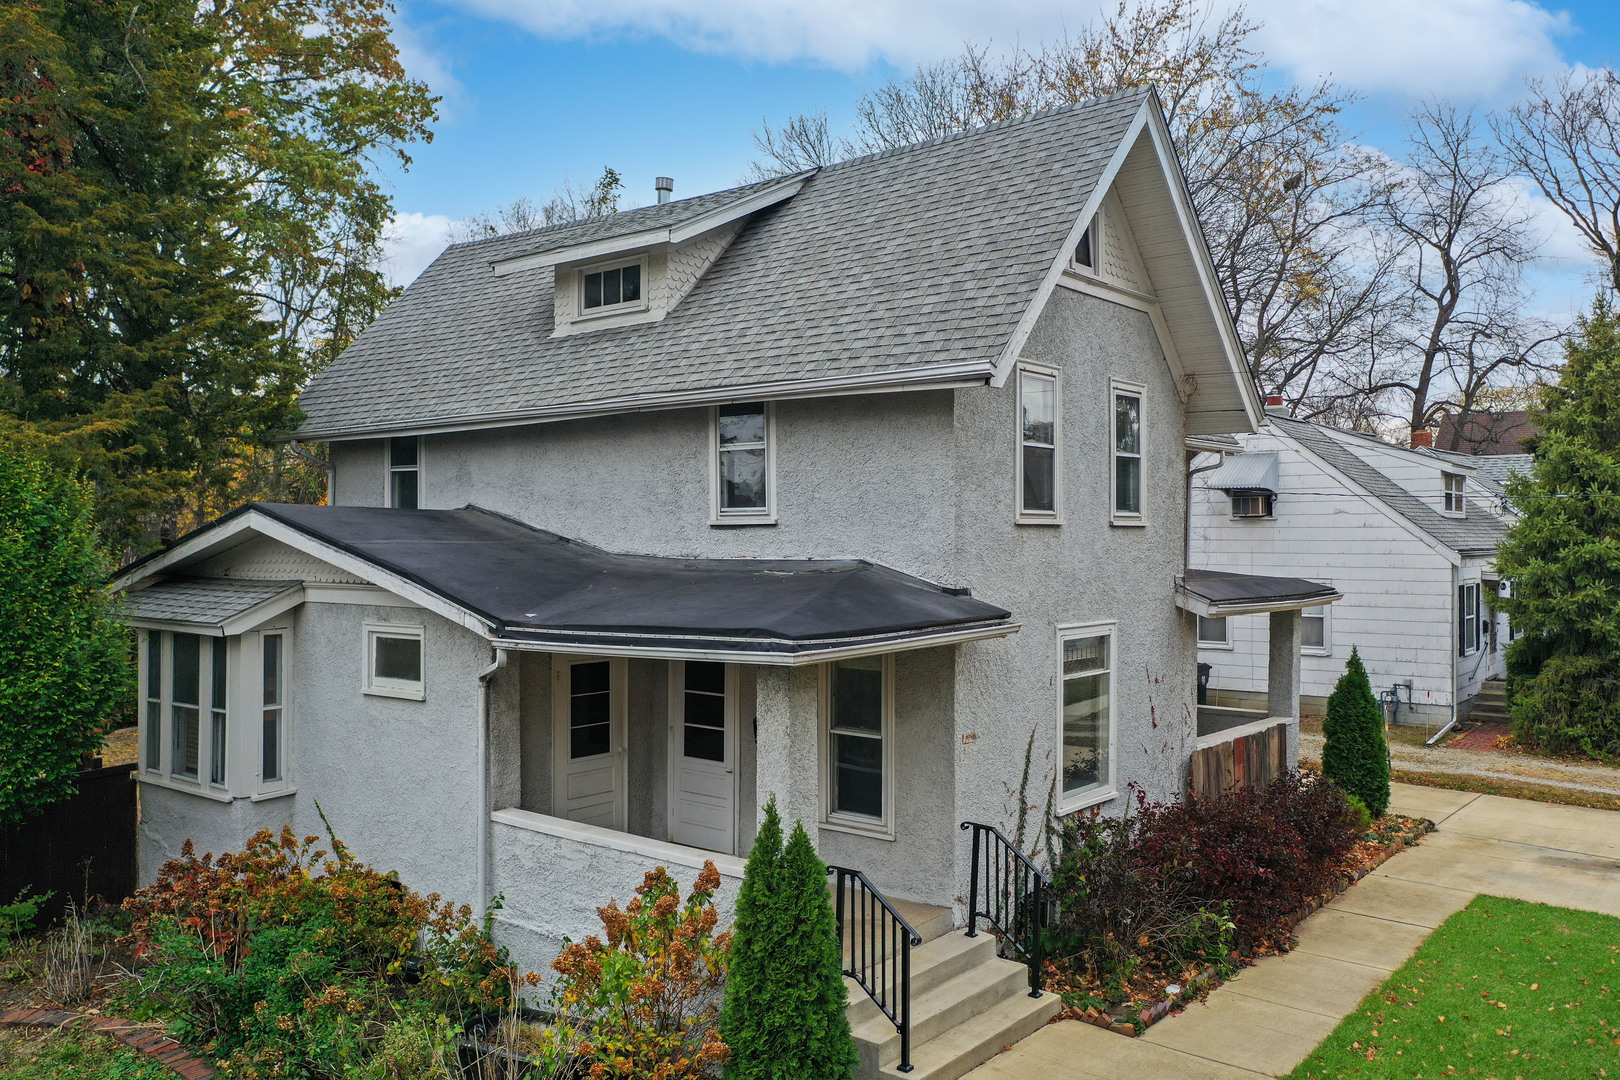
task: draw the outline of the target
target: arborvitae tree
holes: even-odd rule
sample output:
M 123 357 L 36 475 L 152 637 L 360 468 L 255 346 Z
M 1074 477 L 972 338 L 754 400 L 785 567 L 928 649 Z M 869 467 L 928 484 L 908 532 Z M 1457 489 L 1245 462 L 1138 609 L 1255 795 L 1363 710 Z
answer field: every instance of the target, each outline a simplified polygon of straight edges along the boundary
M 857 1058 L 846 1015 L 847 1001 L 841 967 L 841 949 L 835 917 L 828 895 L 826 866 L 816 854 L 802 823 L 797 823 L 784 849 L 779 815 L 772 798 L 749 858 L 738 902 L 728 973 L 726 1001 L 721 1016 L 721 1036 L 729 1051 L 725 1072 L 728 1080 L 845 1080 L 852 1075 Z
M 1518 636 L 1508 651 L 1510 709 L 1517 738 L 1556 752 L 1575 750 L 1597 757 L 1620 757 L 1620 324 L 1608 298 L 1600 297 L 1566 345 L 1566 361 L 1557 384 L 1544 389 L 1535 418 L 1542 432 L 1533 443 L 1533 474 L 1510 482 L 1507 495 L 1522 516 L 1499 548 L 1496 565 L 1512 588 L 1503 601 Z
M 1328 701 L 1324 728 L 1323 773 L 1351 795 L 1359 798 L 1373 816 L 1381 816 L 1387 811 L 1390 795 L 1389 756 L 1383 729 L 1382 711 L 1372 690 L 1368 676 L 1354 646 L 1345 671 Z

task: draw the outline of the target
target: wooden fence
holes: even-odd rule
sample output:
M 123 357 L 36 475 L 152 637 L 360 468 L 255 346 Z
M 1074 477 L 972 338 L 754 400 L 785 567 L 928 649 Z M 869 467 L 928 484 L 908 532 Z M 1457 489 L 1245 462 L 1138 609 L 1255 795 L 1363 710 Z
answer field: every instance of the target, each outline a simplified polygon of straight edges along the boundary
M 1239 735 L 1224 741 L 1195 750 L 1191 757 L 1191 790 L 1196 797 L 1208 797 L 1239 787 L 1262 788 L 1287 771 L 1287 720 Z
M 42 918 L 59 918 L 69 899 L 82 908 L 90 896 L 117 904 L 133 892 L 137 884 L 136 837 L 136 783 L 132 775 L 135 765 L 126 764 L 89 770 L 78 775 L 76 796 L 51 806 L 15 828 L 0 830 L 0 903 L 9 902 L 25 888 L 35 895 L 47 892 L 55 893 L 42 909 Z

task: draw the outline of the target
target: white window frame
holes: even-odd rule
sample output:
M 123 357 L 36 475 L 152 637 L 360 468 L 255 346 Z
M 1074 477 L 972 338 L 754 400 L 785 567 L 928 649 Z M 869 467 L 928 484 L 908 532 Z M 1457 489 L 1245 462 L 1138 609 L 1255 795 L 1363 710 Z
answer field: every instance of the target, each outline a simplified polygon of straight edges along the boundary
M 1056 734 L 1055 745 L 1057 813 L 1061 816 L 1106 802 L 1118 797 L 1118 742 L 1117 673 L 1119 669 L 1117 622 L 1113 621 L 1059 624 L 1056 629 L 1055 652 L 1056 689 L 1055 700 Z M 1063 791 L 1064 713 L 1065 681 L 1063 677 L 1064 647 L 1067 641 L 1093 637 L 1107 637 L 1109 665 L 1104 669 L 1108 678 L 1108 777 L 1104 786 L 1069 798 Z
M 1197 638 L 1197 648 L 1205 650 L 1216 650 L 1231 651 L 1235 648 L 1232 639 L 1232 616 L 1223 616 L 1211 618 L 1195 615 Z M 1219 622 L 1222 626 L 1224 636 L 1220 640 L 1204 638 L 1204 626 L 1206 622 Z
M 165 682 L 169 670 L 168 639 L 164 631 L 151 629 L 141 631 L 140 640 L 139 698 L 143 708 L 139 716 L 140 771 L 143 776 L 159 777 L 164 775 L 166 763 Z M 156 693 L 151 684 L 151 657 L 154 649 L 158 660 Z M 154 746 L 157 752 L 155 762 L 151 752 Z
M 1466 477 L 1462 474 L 1442 472 L 1443 498 L 1442 511 L 1446 516 L 1466 517 Z
M 290 626 L 278 623 L 244 636 L 243 669 L 248 676 L 244 681 L 243 699 L 251 704 L 252 738 L 245 740 L 251 745 L 252 759 L 250 772 L 255 781 L 254 801 L 288 795 L 294 792 L 292 763 L 294 759 L 294 704 L 291 692 L 292 680 L 293 633 Z M 263 717 L 266 707 L 263 697 L 263 639 L 268 636 L 279 636 L 281 640 L 279 683 L 279 700 L 274 707 L 279 709 L 278 750 L 279 778 L 266 779 L 263 774 Z
M 610 316 L 649 311 L 650 282 L 648 272 L 648 258 L 646 253 L 634 258 L 618 257 L 594 262 L 576 268 L 574 275 L 575 322 L 583 321 Z M 626 267 L 633 265 L 639 266 L 641 275 L 641 294 L 639 300 L 589 308 L 585 307 L 585 279 L 588 274 Z
M 1068 266 L 1071 271 L 1088 276 L 1097 277 L 1101 275 L 1103 231 L 1101 227 L 1103 212 L 1103 208 L 1099 205 L 1095 213 L 1077 238 L 1069 253 Z M 1088 238 L 1091 258 L 1091 265 L 1080 263 L 1077 258 L 1077 249 L 1082 237 Z
M 1015 521 L 1020 524 L 1059 525 L 1063 523 L 1063 460 L 1062 447 L 1063 393 L 1061 368 L 1048 365 L 1022 362 L 1018 365 L 1015 398 L 1015 504 L 1016 508 Z M 1024 503 L 1024 449 L 1026 445 L 1023 420 L 1025 375 L 1051 380 L 1053 387 L 1053 510 L 1029 510 Z
M 1475 655 L 1482 646 L 1481 622 L 1482 606 L 1482 589 L 1480 581 L 1468 581 L 1459 583 L 1458 599 L 1459 607 L 1457 623 L 1459 638 L 1459 656 L 1465 657 Z M 1472 614 L 1469 614 L 1468 599 L 1472 597 Z M 1467 632 L 1470 624 L 1474 627 L 1472 633 Z
M 363 693 L 368 695 L 421 701 L 425 699 L 425 686 L 427 671 L 425 648 L 425 626 L 420 624 L 400 624 L 367 620 L 363 625 Z M 419 651 L 421 679 L 415 681 L 380 678 L 375 675 L 376 640 L 380 637 L 416 640 Z
M 414 472 L 416 476 L 417 490 L 417 508 L 421 508 L 423 503 L 423 460 L 425 440 L 419 435 L 392 437 L 385 440 L 385 482 L 384 505 L 391 508 L 396 508 L 394 492 L 394 477 L 396 473 Z M 409 467 L 393 465 L 392 447 L 394 442 L 403 439 L 415 440 L 416 446 L 416 465 Z
M 230 639 L 186 629 L 172 630 L 142 629 L 139 640 L 138 694 L 141 710 L 138 717 L 138 778 L 143 782 L 218 800 L 229 800 L 229 784 L 233 774 L 230 763 L 232 719 L 234 712 L 230 705 L 232 665 Z M 173 709 L 173 637 L 175 633 L 194 633 L 199 639 L 198 684 L 198 769 L 195 777 L 175 772 L 175 738 L 177 730 Z M 213 641 L 226 640 L 227 690 L 225 762 L 225 784 L 212 782 L 211 764 L 214 752 L 212 719 Z M 151 685 L 149 659 L 153 648 L 157 648 L 161 666 L 156 694 Z M 156 765 L 151 764 L 149 752 L 155 738 L 159 753 Z
M 1107 401 L 1108 419 L 1108 477 L 1110 524 L 1133 527 L 1146 525 L 1147 470 L 1145 466 L 1149 429 L 1147 417 L 1145 385 L 1110 378 Z M 1121 455 L 1117 449 L 1116 421 L 1117 417 L 1116 398 L 1122 395 L 1135 397 L 1138 403 L 1139 433 L 1138 451 L 1135 456 L 1139 462 L 1138 480 L 1139 484 L 1138 499 L 1139 509 L 1136 513 L 1118 511 L 1117 462 Z
M 777 438 L 774 403 L 766 400 L 763 404 L 765 423 L 765 464 L 766 506 L 760 509 L 722 509 L 721 452 L 719 430 L 719 405 L 709 408 L 709 465 L 711 484 L 711 525 L 733 526 L 740 525 L 773 525 L 777 523 L 776 475 L 776 452 Z M 748 401 L 727 403 L 735 405 L 753 404 Z
M 893 652 L 882 655 L 882 709 L 881 730 L 882 752 L 883 820 L 877 821 L 863 816 L 832 812 L 833 773 L 831 751 L 832 662 L 819 664 L 818 708 L 819 716 L 820 828 L 889 840 L 895 840 L 895 791 L 894 698 L 895 665 Z
M 1332 623 L 1332 604 L 1322 604 L 1321 609 L 1323 640 L 1322 646 L 1312 646 L 1304 644 L 1303 621 L 1309 617 L 1305 608 L 1300 609 L 1301 628 L 1300 635 L 1302 655 L 1321 656 L 1331 656 L 1333 652 Z M 1331 585 L 1330 581 L 1316 578 L 1321 584 Z

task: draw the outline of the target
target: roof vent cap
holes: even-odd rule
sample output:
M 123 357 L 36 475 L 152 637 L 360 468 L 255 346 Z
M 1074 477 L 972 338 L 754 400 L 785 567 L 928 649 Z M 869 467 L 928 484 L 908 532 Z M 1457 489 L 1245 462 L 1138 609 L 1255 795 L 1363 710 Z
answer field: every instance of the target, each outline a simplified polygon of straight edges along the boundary
M 655 178 L 655 188 L 657 195 L 657 202 L 661 204 L 669 202 L 673 191 L 674 183 L 672 177 L 660 176 Z

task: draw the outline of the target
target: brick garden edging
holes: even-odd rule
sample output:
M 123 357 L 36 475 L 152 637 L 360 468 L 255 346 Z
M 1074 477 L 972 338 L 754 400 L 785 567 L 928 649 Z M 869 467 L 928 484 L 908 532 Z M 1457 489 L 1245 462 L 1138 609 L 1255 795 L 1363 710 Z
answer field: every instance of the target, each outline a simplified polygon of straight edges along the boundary
M 51 1009 L 25 1008 L 0 1013 L 0 1027 L 57 1028 L 78 1025 L 94 1032 L 108 1036 L 139 1053 L 156 1061 L 188 1080 L 206 1080 L 216 1074 L 214 1066 L 192 1055 L 180 1044 L 156 1031 L 125 1020 Z

